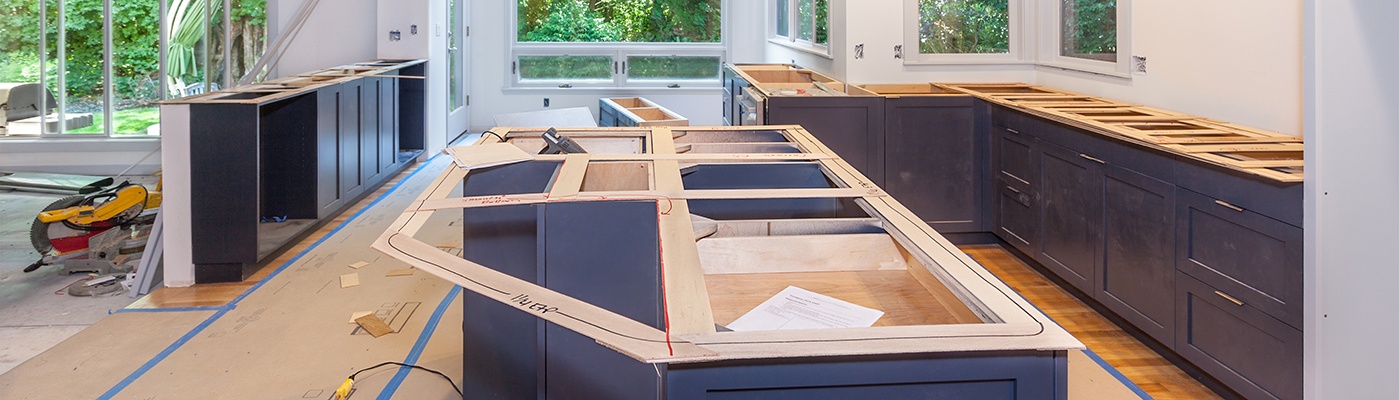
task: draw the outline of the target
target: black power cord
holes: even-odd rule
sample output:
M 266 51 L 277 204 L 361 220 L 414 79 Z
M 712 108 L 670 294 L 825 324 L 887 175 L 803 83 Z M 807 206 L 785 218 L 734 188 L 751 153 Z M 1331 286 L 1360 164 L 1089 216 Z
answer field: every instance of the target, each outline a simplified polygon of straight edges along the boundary
M 392 361 L 388 361 L 377 364 L 373 366 L 361 369 L 351 374 L 346 380 L 333 394 L 332 399 L 337 400 L 343 400 L 348 398 L 354 383 L 356 377 L 361 373 L 375 369 L 387 365 L 395 365 L 417 369 L 436 374 L 449 382 L 453 388 L 460 396 L 464 396 L 462 391 L 451 378 L 441 372 L 421 366 Z
M 494 136 L 498 138 L 501 142 L 508 142 L 505 138 L 498 134 L 494 132 L 488 130 L 483 133 L 483 135 L 485 134 L 489 134 Z

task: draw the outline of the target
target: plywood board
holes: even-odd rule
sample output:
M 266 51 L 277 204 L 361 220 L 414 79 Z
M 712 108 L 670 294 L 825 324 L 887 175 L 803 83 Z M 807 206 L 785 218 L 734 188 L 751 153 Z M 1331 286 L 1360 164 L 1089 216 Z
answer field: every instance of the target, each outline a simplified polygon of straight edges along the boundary
M 700 240 L 696 243 L 705 275 L 733 274 L 865 270 L 902 270 L 907 268 L 892 239 L 887 234 L 837 234 L 831 235 L 766 236 L 738 237 L 712 237 Z

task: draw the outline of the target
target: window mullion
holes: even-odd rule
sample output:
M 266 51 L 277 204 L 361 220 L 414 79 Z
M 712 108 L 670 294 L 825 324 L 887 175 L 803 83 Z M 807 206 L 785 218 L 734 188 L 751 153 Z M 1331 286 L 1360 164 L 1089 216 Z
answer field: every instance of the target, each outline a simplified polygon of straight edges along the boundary
M 114 104 L 113 97 L 113 49 L 112 4 L 113 0 L 103 0 L 103 91 L 102 102 L 103 136 L 108 137 L 113 135 L 115 131 L 113 113 Z

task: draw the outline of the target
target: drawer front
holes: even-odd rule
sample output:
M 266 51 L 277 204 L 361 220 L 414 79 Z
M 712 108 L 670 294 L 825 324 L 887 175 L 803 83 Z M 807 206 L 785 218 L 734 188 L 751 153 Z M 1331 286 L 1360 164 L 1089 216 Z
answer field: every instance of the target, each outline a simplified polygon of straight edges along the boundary
M 1245 397 L 1252 399 L 1302 399 L 1303 333 L 1247 304 L 1239 305 L 1236 301 L 1225 297 L 1231 295 L 1181 272 L 1177 278 L 1178 302 L 1176 352 Z
M 997 182 L 996 199 L 993 204 L 996 228 L 995 234 L 1025 254 L 1033 255 L 1039 243 L 1038 238 L 1039 227 L 1035 195 L 1029 192 L 1001 182 Z
M 1178 193 L 1176 268 L 1181 270 L 1294 327 L 1302 327 L 1303 275 L 1303 233 L 1302 229 L 1226 203 L 1219 203 L 1209 197 L 1179 188 Z
M 1022 188 L 1033 187 L 1038 179 L 1038 171 L 1035 150 L 1035 139 L 1031 137 L 1003 127 L 993 127 L 992 172 L 997 180 L 1017 185 Z

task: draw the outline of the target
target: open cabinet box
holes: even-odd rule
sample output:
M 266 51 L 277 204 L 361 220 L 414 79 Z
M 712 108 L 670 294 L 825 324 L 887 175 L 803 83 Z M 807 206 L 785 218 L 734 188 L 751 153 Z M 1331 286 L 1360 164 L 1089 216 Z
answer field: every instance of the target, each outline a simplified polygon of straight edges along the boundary
M 1082 345 L 799 127 L 792 126 L 564 130 L 558 133 L 581 143 L 635 143 L 640 152 L 539 155 L 532 141 L 540 132 L 497 129 L 474 146 L 454 149 L 458 168 L 450 168 L 375 244 L 374 249 L 466 288 L 463 348 L 466 390 L 510 398 L 542 396 L 555 390 L 587 387 L 590 395 L 606 398 L 702 398 L 713 391 L 739 391 L 765 396 L 812 389 L 825 394 L 807 398 L 858 398 L 883 393 L 1018 398 L 1063 398 L 1065 351 Z M 885 312 L 872 327 L 730 331 L 726 325 L 790 285 Z M 461 212 L 464 250 L 459 259 L 413 238 L 417 227 L 434 212 Z M 702 145 L 743 146 L 712 153 L 692 152 Z M 756 144 L 791 146 L 792 152 L 766 152 Z

